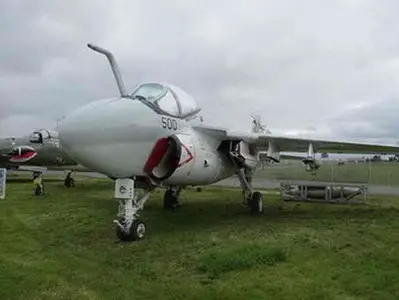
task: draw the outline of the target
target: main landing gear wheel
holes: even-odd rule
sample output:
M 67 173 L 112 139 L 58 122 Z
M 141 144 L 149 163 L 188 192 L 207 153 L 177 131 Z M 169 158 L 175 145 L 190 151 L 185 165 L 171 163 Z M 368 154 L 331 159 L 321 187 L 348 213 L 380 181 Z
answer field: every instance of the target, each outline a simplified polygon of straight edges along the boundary
M 68 188 L 73 187 L 75 187 L 75 183 L 73 178 L 66 178 L 64 181 L 64 185 Z
M 169 190 L 167 190 L 164 195 L 163 204 L 164 209 L 174 209 L 178 203 L 178 199 L 176 195 L 174 195 L 173 191 Z
M 179 196 L 181 191 L 181 187 L 179 187 L 175 190 L 171 187 L 170 186 L 165 192 L 163 200 L 163 205 L 164 209 L 174 209 L 178 207 L 179 207 Z
M 118 238 L 122 241 L 135 241 L 143 239 L 145 237 L 146 229 L 145 223 L 142 221 L 137 219 L 135 220 L 134 220 L 130 227 L 129 231 L 127 232 L 123 230 L 119 227 L 117 227 L 117 234 Z M 118 221 L 122 224 L 123 224 L 123 220 Z
M 71 172 L 69 172 L 66 177 L 64 181 L 64 185 L 68 188 L 73 187 L 75 187 L 75 182 Z
M 263 194 L 257 191 L 256 191 L 254 192 L 253 192 L 248 201 L 248 204 L 250 208 L 250 212 L 253 214 L 259 214 L 263 213 Z

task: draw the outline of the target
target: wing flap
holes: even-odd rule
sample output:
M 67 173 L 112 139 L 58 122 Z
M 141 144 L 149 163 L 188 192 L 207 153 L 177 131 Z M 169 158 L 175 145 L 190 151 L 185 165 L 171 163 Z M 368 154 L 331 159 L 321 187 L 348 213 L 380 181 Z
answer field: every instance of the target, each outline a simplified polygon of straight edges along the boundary
M 278 151 L 295 152 L 306 152 L 311 142 L 316 152 L 337 153 L 384 153 L 395 154 L 399 153 L 399 145 L 394 145 L 370 143 L 347 141 L 320 140 L 316 139 L 297 138 L 273 136 L 259 136 L 256 142 L 256 144 L 260 150 L 267 150 L 269 142 L 272 141 Z

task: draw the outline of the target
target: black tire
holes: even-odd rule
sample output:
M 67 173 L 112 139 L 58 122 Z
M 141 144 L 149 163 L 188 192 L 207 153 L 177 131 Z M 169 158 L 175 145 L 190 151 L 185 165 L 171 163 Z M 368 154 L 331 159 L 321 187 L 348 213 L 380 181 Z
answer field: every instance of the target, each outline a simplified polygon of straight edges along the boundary
M 163 204 L 164 209 L 175 209 L 178 204 L 178 197 L 174 195 L 172 190 L 167 190 L 164 195 Z
M 141 240 L 145 237 L 146 227 L 144 222 L 140 220 L 134 220 L 130 228 L 129 233 L 124 232 L 118 225 L 117 230 L 117 234 L 118 238 L 122 241 L 136 241 Z
M 40 196 L 42 195 L 44 191 L 43 192 L 42 188 L 38 185 L 35 186 L 35 190 L 34 192 L 35 196 Z
M 75 187 L 74 179 L 72 178 L 66 178 L 64 181 L 64 185 L 68 188 L 73 187 Z
M 254 214 L 259 214 L 263 213 L 263 194 L 257 191 L 255 191 L 251 196 L 251 198 L 249 202 L 250 210 L 251 213 Z

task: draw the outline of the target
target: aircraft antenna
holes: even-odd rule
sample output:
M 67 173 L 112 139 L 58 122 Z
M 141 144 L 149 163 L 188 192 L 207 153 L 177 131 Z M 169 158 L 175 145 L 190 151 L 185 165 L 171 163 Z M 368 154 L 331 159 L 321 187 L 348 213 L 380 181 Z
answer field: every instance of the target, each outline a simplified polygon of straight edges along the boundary
M 128 97 L 128 93 L 127 92 L 117 63 L 112 53 L 105 49 L 101 47 L 88 43 L 87 46 L 94 51 L 98 52 L 105 55 L 107 58 L 109 62 L 115 78 L 121 97 Z
M 271 134 L 271 131 L 267 129 L 267 127 L 266 125 L 262 123 L 260 115 L 251 115 L 251 117 L 253 120 L 252 125 L 253 123 L 252 132 L 257 133 L 264 133 Z

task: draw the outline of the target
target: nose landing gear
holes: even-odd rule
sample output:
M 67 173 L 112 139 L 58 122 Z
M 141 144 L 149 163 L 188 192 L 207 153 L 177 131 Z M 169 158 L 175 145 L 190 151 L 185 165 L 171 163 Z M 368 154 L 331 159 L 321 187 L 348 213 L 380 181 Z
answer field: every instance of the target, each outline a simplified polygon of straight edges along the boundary
M 118 238 L 122 241 L 135 241 L 143 239 L 145 237 L 146 229 L 146 225 L 141 219 L 140 221 L 138 212 L 144 208 L 144 205 L 149 198 L 153 188 L 150 184 L 146 187 L 144 196 L 139 201 L 135 188 L 135 180 L 130 178 L 124 179 L 115 179 L 115 196 L 119 201 L 118 219 L 113 221 L 117 226 L 116 233 Z
M 40 172 L 33 172 L 33 182 L 35 187 L 34 190 L 34 195 L 36 196 L 40 196 L 44 194 L 44 186 L 42 180 L 42 173 Z

